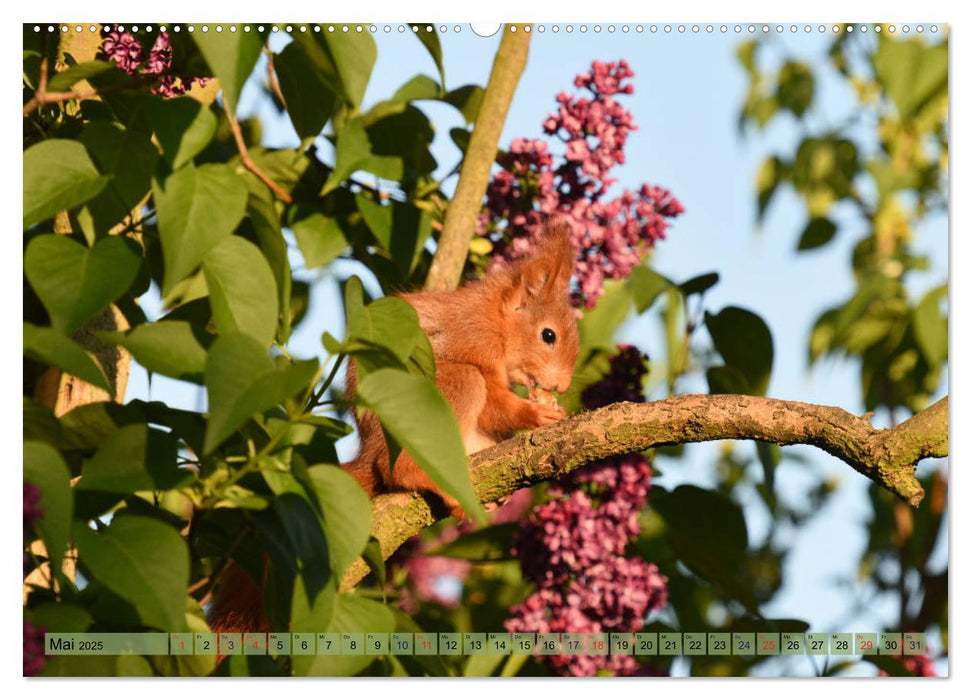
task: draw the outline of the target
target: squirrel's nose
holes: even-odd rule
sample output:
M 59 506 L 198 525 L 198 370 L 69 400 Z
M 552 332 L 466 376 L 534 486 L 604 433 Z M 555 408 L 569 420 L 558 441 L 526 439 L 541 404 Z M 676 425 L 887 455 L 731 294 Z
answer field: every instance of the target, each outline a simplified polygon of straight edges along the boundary
M 571 383 L 572 377 L 568 377 L 559 381 L 556 387 L 556 391 L 562 394 L 567 392 Z

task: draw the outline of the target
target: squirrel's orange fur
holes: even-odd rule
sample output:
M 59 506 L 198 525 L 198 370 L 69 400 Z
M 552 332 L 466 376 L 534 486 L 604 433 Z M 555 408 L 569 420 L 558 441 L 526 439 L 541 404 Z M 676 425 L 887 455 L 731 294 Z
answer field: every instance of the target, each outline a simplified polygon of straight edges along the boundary
M 565 225 L 552 225 L 529 256 L 453 291 L 401 294 L 401 298 L 417 309 L 420 324 L 431 342 L 436 362 L 436 384 L 456 413 L 467 453 L 475 452 L 509 437 L 516 429 L 530 429 L 557 421 L 566 415 L 555 402 L 522 399 L 511 390 L 512 384 L 526 385 L 534 395 L 551 391 L 565 392 L 570 384 L 579 346 L 575 316 L 569 300 L 569 281 L 574 267 L 574 251 Z M 462 515 L 456 501 L 442 492 L 406 452 L 402 452 L 390 470 L 388 448 L 377 417 L 365 410 L 356 415 L 362 449 L 356 459 L 342 466 L 359 481 L 370 495 L 390 491 L 420 491 L 438 494 L 455 515 Z M 348 372 L 348 394 L 353 396 L 356 380 L 352 364 Z
M 564 225 L 553 225 L 530 255 L 457 290 L 445 292 L 420 292 L 401 295 L 418 313 L 420 323 L 432 345 L 436 363 L 436 384 L 455 411 L 468 454 L 503 440 L 518 429 L 528 429 L 555 422 L 566 415 L 549 391 L 565 392 L 571 381 L 579 344 L 575 317 L 569 299 L 569 281 L 574 267 L 574 251 Z M 464 515 L 455 500 L 443 493 L 406 452 L 401 452 L 391 471 L 388 448 L 378 418 L 368 410 L 356 414 L 361 445 L 358 457 L 342 466 L 359 481 L 370 496 L 389 491 L 419 491 L 437 494 L 455 515 Z M 268 627 L 262 604 L 261 587 L 232 561 L 223 574 L 208 620 L 213 631 L 265 631 Z M 529 387 L 531 400 L 522 399 L 510 389 L 515 383 Z M 353 396 L 356 377 L 352 363 L 348 371 L 348 395 Z M 554 340 L 544 339 L 544 330 L 553 332 Z

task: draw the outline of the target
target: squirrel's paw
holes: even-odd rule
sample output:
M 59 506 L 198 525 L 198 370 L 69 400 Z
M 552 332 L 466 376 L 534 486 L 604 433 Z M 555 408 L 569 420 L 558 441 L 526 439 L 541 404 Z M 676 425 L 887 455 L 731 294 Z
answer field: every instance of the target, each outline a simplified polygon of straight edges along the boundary
M 533 403 L 531 405 L 532 421 L 536 427 L 552 424 L 566 417 L 567 414 L 563 408 L 557 404 L 554 407 L 546 404 Z

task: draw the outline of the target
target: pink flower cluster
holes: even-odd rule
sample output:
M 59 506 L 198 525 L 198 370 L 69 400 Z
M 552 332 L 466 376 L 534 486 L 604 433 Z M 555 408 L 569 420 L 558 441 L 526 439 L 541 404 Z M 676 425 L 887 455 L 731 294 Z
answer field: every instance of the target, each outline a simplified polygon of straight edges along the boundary
M 543 122 L 545 132 L 565 145 L 562 156 L 555 158 L 545 140 L 517 138 L 496 160 L 502 168 L 493 178 L 486 192 L 486 203 L 478 223 L 478 234 L 489 237 L 495 248 L 492 265 L 522 257 L 534 244 L 542 230 L 544 221 L 556 214 L 570 225 L 574 243 L 579 252 L 575 270 L 577 285 L 574 291 L 574 304 L 591 310 L 602 293 L 604 279 L 625 279 L 657 241 L 664 238 L 671 219 L 684 212 L 683 205 L 664 188 L 645 184 L 635 191 L 625 189 L 616 198 L 608 199 L 606 193 L 617 180 L 609 175 L 612 168 L 625 162 L 624 148 L 630 132 L 636 130 L 631 113 L 616 100 L 615 95 L 632 94 L 633 88 L 628 81 L 634 75 L 625 60 L 610 63 L 594 62 L 590 71 L 576 76 L 575 85 L 591 94 L 580 98 L 564 91 L 557 96 L 558 109 Z
M 536 590 L 514 609 L 505 626 L 509 632 L 629 632 L 641 629 L 648 613 L 667 605 L 667 580 L 654 564 L 624 554 L 630 541 L 640 533 L 638 514 L 647 502 L 651 473 L 650 464 L 642 454 L 630 454 L 593 462 L 548 489 L 549 500 L 535 508 L 523 525 L 512 550 L 521 560 L 524 575 L 536 584 Z M 633 348 L 623 347 L 611 361 L 611 369 L 603 379 L 584 392 L 583 399 L 587 408 L 608 403 L 611 394 L 621 400 L 644 401 L 640 383 L 646 371 L 645 358 Z M 558 656 L 542 658 L 560 675 L 589 676 L 606 670 L 622 676 L 639 671 L 633 656 Z
M 102 43 L 102 53 L 128 75 L 159 75 L 158 82 L 153 89 L 154 93 L 168 98 L 184 95 L 196 82 L 202 87 L 208 82 L 207 78 L 176 76 L 170 72 L 172 64 L 172 47 L 168 32 L 160 32 L 146 57 L 143 45 L 131 34 L 112 29 L 105 37 Z
M 36 626 L 29 621 L 23 620 L 23 676 L 35 676 L 39 674 L 45 665 L 44 644 L 44 636 L 46 629 L 42 626 Z
M 918 677 L 936 677 L 936 673 L 933 666 L 933 662 L 929 656 L 925 655 L 914 655 L 912 656 L 894 656 L 893 658 L 901 661 L 904 668 L 910 675 Z M 877 676 L 884 677 L 890 676 L 886 671 L 880 670 Z

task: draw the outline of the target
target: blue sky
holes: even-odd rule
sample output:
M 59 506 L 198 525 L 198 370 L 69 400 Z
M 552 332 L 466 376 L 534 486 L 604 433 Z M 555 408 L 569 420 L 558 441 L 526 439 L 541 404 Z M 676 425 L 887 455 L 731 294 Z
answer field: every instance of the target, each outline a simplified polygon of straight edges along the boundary
M 555 106 L 553 97 L 594 60 L 627 59 L 634 72 L 634 94 L 624 100 L 640 129 L 628 139 L 627 163 L 614 171 L 623 187 L 647 182 L 668 187 L 686 207 L 654 254 L 652 266 L 676 282 L 716 269 L 722 280 L 706 296 L 706 308 L 716 311 L 730 304 L 745 307 L 764 317 L 774 335 L 775 355 L 770 396 L 833 405 L 861 414 L 857 366 L 846 361 L 823 362 L 810 372 L 806 362 L 808 335 L 815 318 L 824 310 L 845 300 L 853 288 L 849 254 L 862 231 L 843 226 L 833 243 L 819 251 L 795 255 L 795 245 L 807 218 L 800 200 L 788 189 L 778 194 L 760 228 L 756 223 L 754 176 L 766 153 L 794 148 L 802 126 L 790 117 L 778 117 L 767 132 L 741 136 L 736 124 L 748 81 L 734 54 L 744 35 L 692 33 L 634 32 L 567 33 L 563 24 L 559 33 L 534 34 L 529 61 L 507 119 L 501 145 L 516 137 L 542 137 L 541 121 Z M 810 447 L 785 449 L 803 456 L 840 480 L 840 488 L 823 513 L 796 533 L 787 563 L 786 587 L 765 612 L 770 616 L 808 619 L 815 631 L 839 631 L 832 626 L 845 618 L 849 595 L 833 581 L 856 576 L 854 566 L 864 545 L 868 481 L 838 461 Z M 430 57 L 414 36 L 378 32 L 378 56 L 364 107 L 390 94 L 415 73 L 438 74 Z M 309 317 L 290 344 L 292 354 L 325 356 L 320 340 L 323 330 L 341 336 L 343 320 L 336 293 L 336 280 L 360 269 L 356 265 L 340 263 L 317 275 Z M 451 25 L 442 38 L 447 87 L 486 82 L 499 39 L 476 37 L 465 24 L 456 36 Z M 931 255 L 931 269 L 910 279 L 915 294 L 939 284 L 947 277 L 948 243 L 947 219 L 942 216 L 927 221 L 918 232 L 919 251 Z M 241 115 L 256 114 L 263 120 L 265 146 L 294 147 L 299 143 L 285 115 L 278 115 L 251 79 L 241 101 Z M 157 376 L 149 388 L 143 369 L 133 369 L 128 398 L 151 398 L 198 410 L 204 406 L 204 396 L 194 388 Z M 716 444 L 689 447 L 689 459 L 659 465 L 664 474 L 657 482 L 669 488 L 680 483 L 711 484 Z M 836 123 L 854 110 L 852 95 L 835 76 L 824 73 L 817 89 L 817 106 L 807 120 L 813 126 Z M 817 62 L 825 53 L 826 36 L 782 33 L 766 47 L 764 68 L 773 68 L 787 55 Z M 421 103 L 436 129 L 433 152 L 446 173 L 459 156 L 447 133 L 463 120 L 449 105 Z M 620 338 L 637 345 L 653 357 L 663 357 L 663 336 L 654 316 L 628 322 Z M 797 499 L 805 483 L 802 464 L 784 460 L 776 476 L 779 489 Z M 892 604 L 869 609 L 844 631 L 866 631 L 896 618 Z M 764 539 L 769 521 L 753 501 L 746 512 L 752 542 Z M 685 391 L 706 391 L 704 380 L 686 383 Z M 340 446 L 344 457 L 354 453 L 353 439 Z M 788 667 L 790 672 L 811 673 L 808 665 Z M 835 211 L 836 220 L 850 221 L 847 211 Z M 740 444 L 739 450 L 753 452 L 752 445 Z

